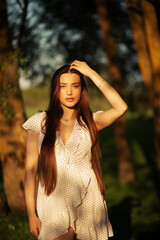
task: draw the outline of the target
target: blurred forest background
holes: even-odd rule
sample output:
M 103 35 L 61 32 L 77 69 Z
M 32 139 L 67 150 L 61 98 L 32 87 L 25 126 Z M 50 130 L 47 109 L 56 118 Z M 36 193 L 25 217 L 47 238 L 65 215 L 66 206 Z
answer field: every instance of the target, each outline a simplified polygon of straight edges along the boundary
M 33 0 L 0 0 L 0 130 L 0 240 L 25 239 L 34 239 L 29 232 L 24 195 L 24 173 L 26 138 L 26 132 L 21 126 L 24 121 L 39 110 L 46 110 L 48 102 L 50 81 L 55 70 L 64 64 L 69 64 L 75 59 L 85 61 L 116 89 L 127 103 L 129 108 L 126 114 L 109 127 L 99 132 L 99 136 L 102 153 L 102 159 L 101 163 L 106 189 L 106 200 L 108 207 L 109 215 L 114 231 L 114 240 L 160 240 L 160 234 L 160 0 Z M 110 107 L 107 101 L 91 80 L 86 78 L 92 111 L 104 110 Z

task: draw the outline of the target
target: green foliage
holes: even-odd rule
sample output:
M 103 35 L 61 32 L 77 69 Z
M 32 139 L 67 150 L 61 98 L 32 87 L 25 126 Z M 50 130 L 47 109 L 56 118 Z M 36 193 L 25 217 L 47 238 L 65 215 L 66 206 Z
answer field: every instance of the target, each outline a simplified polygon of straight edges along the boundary
M 32 115 L 38 111 L 39 110 L 45 110 L 47 107 L 49 99 L 49 85 L 45 85 L 42 89 L 42 87 L 33 87 L 22 91 L 22 94 L 26 111 L 26 113 L 28 117 Z
M 16 239 L 23 240 L 31 240 L 35 239 L 29 232 L 29 226 L 26 213 L 20 212 L 21 213 L 5 215 L 3 214 L 0 215 L 0 239 L 5 240 L 18 240 Z
M 17 90 L 17 85 L 16 87 L 14 83 L 13 85 L 13 82 L 6 80 L 7 83 L 5 88 L 2 84 L 1 82 L 0 85 L 0 91 L 1 95 L 0 102 L 0 108 L 2 112 L 5 119 L 13 119 L 13 118 L 15 114 L 14 110 L 10 104 L 9 101 L 9 94 L 13 92 L 15 93 Z
M 136 180 L 134 184 L 124 184 L 120 185 L 118 182 L 117 157 L 116 147 L 114 137 L 114 132 L 113 125 L 100 132 L 100 140 L 102 152 L 102 170 L 106 187 L 106 199 L 109 210 L 110 219 L 112 223 L 115 236 L 114 239 L 122 240 L 158 240 L 160 236 L 159 232 L 160 222 L 160 207 L 159 202 L 160 194 L 158 172 L 157 164 L 153 140 L 153 120 L 148 118 L 144 119 L 128 119 L 128 134 L 130 145 L 132 149 L 132 154 L 135 168 Z
M 6 120 L 13 120 L 14 116 L 15 116 L 15 112 L 11 103 L 9 100 L 9 96 L 15 97 L 16 94 L 19 87 L 17 81 L 18 78 L 19 80 L 20 74 L 17 70 L 17 72 L 14 76 L 13 73 L 11 78 L 9 73 L 8 78 L 3 78 L 3 79 L 0 83 L 0 91 L 1 95 L 0 102 L 0 108 L 3 115 Z M 18 63 L 18 66 L 22 68 L 20 69 L 23 70 L 23 65 L 25 71 L 25 64 L 26 60 L 23 56 L 21 52 L 18 49 L 17 51 L 11 52 L 7 52 L 7 54 L 3 54 L 1 59 L 0 66 L 0 70 L 3 72 L 4 68 L 5 67 L 10 68 L 11 66 L 16 69 L 18 69 L 15 67 L 17 67 L 15 63 Z M 3 73 L 2 74 L 3 77 Z

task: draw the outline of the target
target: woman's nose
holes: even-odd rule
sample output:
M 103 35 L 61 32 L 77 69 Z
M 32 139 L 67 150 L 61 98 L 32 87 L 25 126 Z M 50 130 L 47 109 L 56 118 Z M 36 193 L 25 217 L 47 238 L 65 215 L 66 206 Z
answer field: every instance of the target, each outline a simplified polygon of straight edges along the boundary
M 71 87 L 68 87 L 67 90 L 67 94 L 70 95 L 72 94 L 72 90 Z

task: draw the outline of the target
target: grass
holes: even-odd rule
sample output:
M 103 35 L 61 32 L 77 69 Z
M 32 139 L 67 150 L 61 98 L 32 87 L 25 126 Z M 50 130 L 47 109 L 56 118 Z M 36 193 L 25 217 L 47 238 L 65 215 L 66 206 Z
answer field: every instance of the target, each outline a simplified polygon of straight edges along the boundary
M 43 110 L 47 108 L 47 106 L 49 99 L 49 86 L 47 85 L 42 88 L 42 87 L 33 87 L 22 91 L 22 95 L 23 97 L 25 110 L 28 117 L 32 115 L 38 111 L 39 110 Z
M 128 123 L 127 127 L 128 131 L 128 138 L 132 152 L 132 155 L 135 168 L 136 180 L 134 184 L 126 184 L 120 185 L 118 181 L 117 158 L 116 145 L 114 135 L 114 127 L 113 125 L 99 132 L 99 136 L 102 153 L 102 160 L 101 164 L 102 168 L 103 176 L 106 188 L 106 200 L 108 208 L 110 221 L 111 221 L 115 235 L 113 239 L 116 240 L 160 240 L 160 206 L 159 202 L 160 198 L 160 183 L 157 171 L 157 164 L 153 139 L 153 122 L 152 118 L 138 118 L 133 116 L 133 114 L 127 114 L 133 117 L 128 118 Z M 5 240 L 12 240 L 17 239 L 24 240 L 30 240 L 34 239 L 29 232 L 28 221 L 26 213 L 23 213 L 19 213 L 0 214 L 0 239 Z M 47 106 L 48 99 L 47 86 L 43 88 L 31 88 L 33 89 L 23 91 L 23 96 L 25 104 L 27 116 L 29 117 L 40 109 L 44 110 Z M 105 109 L 106 101 L 103 97 L 94 97 L 98 95 L 95 88 L 90 94 L 91 103 L 94 104 L 90 107 L 93 111 Z M 2 175 L 0 189 L 2 193 Z
M 30 233 L 28 229 L 29 229 L 29 226 L 26 213 L 22 212 L 18 212 L 20 213 L 11 213 L 7 215 L 3 214 L 0 215 L 0 239 L 3 240 L 18 240 L 16 239 L 23 240 L 31 240 L 35 239 Z

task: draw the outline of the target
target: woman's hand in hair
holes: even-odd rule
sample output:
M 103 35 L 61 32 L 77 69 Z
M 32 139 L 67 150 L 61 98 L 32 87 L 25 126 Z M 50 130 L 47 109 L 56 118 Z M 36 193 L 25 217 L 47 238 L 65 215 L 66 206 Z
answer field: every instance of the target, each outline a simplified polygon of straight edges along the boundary
M 70 69 L 76 69 L 77 70 L 87 77 L 90 77 L 90 73 L 91 74 L 93 70 L 90 68 L 86 62 L 83 62 L 81 61 L 76 60 L 74 61 L 70 64 Z

